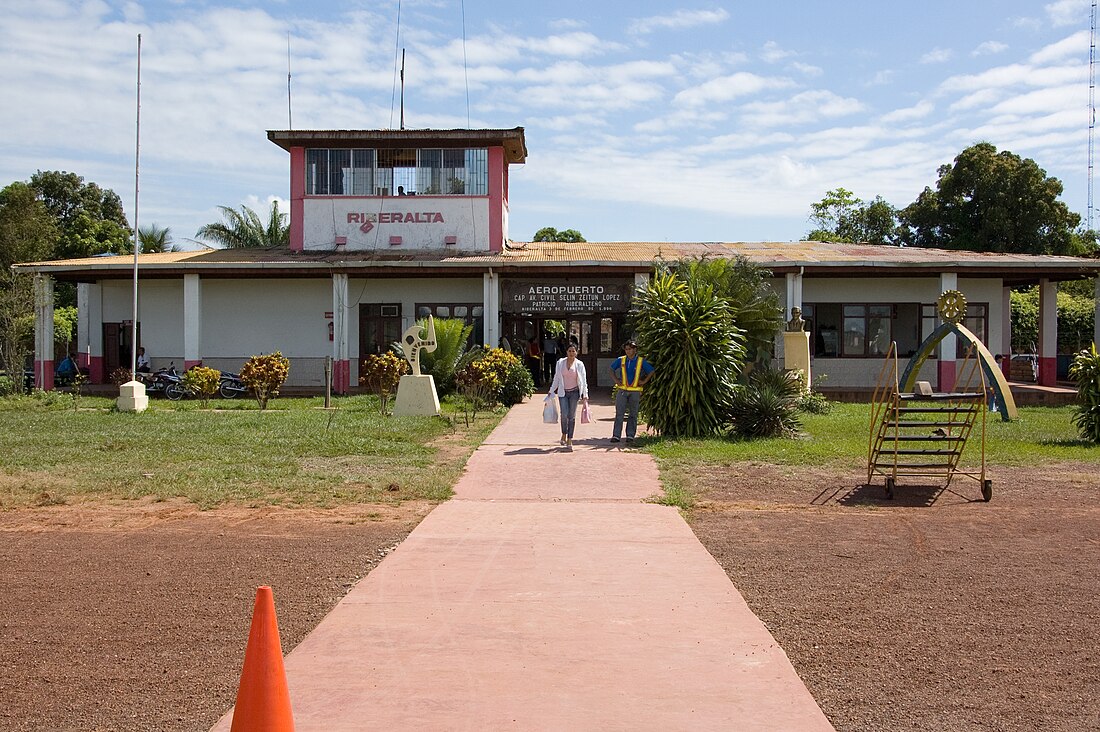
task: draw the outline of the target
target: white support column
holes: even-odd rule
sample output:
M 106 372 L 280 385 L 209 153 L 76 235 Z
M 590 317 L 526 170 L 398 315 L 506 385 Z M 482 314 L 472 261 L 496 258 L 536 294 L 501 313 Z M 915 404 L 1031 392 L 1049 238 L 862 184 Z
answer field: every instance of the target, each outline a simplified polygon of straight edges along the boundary
M 1094 344 L 1100 349 L 1100 277 L 1097 277 L 1094 284 L 1095 296 L 1095 303 L 1096 303 L 1094 315 Z
M 78 363 L 89 370 L 89 382 L 95 384 L 105 383 L 106 377 L 104 370 L 102 304 L 102 286 L 91 283 L 78 283 L 77 288 L 77 300 L 78 314 L 77 335 Z
M 203 359 L 202 346 L 202 282 L 199 274 L 184 274 L 184 323 L 183 330 L 184 352 L 184 365 L 185 369 L 198 364 Z
M 500 282 L 498 274 L 490 270 L 483 275 L 483 335 L 486 346 L 497 347 L 500 342 L 501 333 L 500 314 Z
M 950 334 L 943 338 L 939 345 L 937 372 L 937 390 L 942 392 L 954 389 L 956 378 L 956 363 L 957 339 L 955 335 Z M 956 273 L 940 273 L 940 294 L 948 290 L 958 290 L 958 277 Z
M 1057 378 L 1057 283 L 1045 278 L 1041 278 L 1039 286 L 1040 295 L 1039 310 L 1038 378 L 1038 384 L 1046 386 L 1052 386 L 1056 384 Z
M 1001 369 L 1007 379 L 1009 375 L 1012 351 L 1011 332 L 1012 327 L 1011 310 L 1011 288 L 1007 287 L 1002 287 L 1001 340 L 999 351 L 1003 356 L 1001 363 Z
M 791 316 L 790 310 L 794 307 L 802 308 L 803 276 L 801 272 L 795 273 L 786 273 L 786 311 L 784 320 L 788 320 Z
M 54 386 L 54 282 L 52 278 L 44 275 L 36 275 L 34 281 L 35 323 L 35 359 L 34 364 L 35 384 L 39 389 L 50 390 Z
M 350 385 L 350 367 L 348 343 L 348 323 L 349 295 L 348 278 L 347 274 L 332 274 L 333 304 L 333 391 L 342 394 L 347 393 Z

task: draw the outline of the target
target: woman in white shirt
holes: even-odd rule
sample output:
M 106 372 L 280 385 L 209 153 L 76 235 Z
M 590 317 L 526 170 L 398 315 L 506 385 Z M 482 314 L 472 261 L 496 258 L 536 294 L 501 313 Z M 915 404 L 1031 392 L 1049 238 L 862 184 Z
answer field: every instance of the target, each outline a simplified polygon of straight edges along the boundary
M 546 400 L 556 395 L 559 400 L 561 427 L 562 431 L 560 443 L 567 451 L 572 452 L 572 443 L 576 421 L 576 413 L 578 402 L 588 403 L 588 388 L 584 363 L 577 358 L 577 346 L 571 343 L 567 348 L 566 356 L 557 361 L 553 380 Z

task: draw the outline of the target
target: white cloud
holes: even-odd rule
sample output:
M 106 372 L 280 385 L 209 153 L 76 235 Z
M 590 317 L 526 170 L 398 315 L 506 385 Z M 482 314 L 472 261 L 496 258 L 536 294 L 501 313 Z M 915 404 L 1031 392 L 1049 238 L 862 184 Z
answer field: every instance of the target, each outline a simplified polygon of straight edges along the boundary
M 1088 21 L 1090 4 L 1088 0 L 1058 0 L 1043 7 L 1054 26 L 1061 26 L 1076 24 L 1084 24 Z
M 789 65 L 793 68 L 808 77 L 820 77 L 825 71 L 820 67 L 799 62 L 793 62 Z
M 892 82 L 896 72 L 892 70 L 880 70 L 867 82 L 867 86 L 882 86 L 890 84 Z
M 1035 64 L 1043 64 L 1063 60 L 1069 57 L 1073 57 L 1087 59 L 1090 42 L 1089 31 L 1080 31 L 1062 40 L 1047 46 L 1031 55 L 1029 62 Z
M 772 63 L 776 62 L 794 55 L 793 52 L 782 49 L 779 44 L 774 41 L 767 41 L 764 45 L 760 55 L 765 62 Z
M 929 64 L 942 63 L 951 59 L 954 54 L 950 49 L 942 49 L 938 47 L 924 54 L 920 59 L 920 64 Z
M 674 103 L 692 106 L 727 102 L 739 97 L 758 93 L 766 90 L 787 88 L 794 85 L 791 80 L 779 77 L 766 77 L 747 72 L 738 72 L 731 75 L 715 78 L 696 86 L 681 91 L 674 98 Z
M 712 11 L 702 10 L 697 11 L 681 10 L 671 14 L 655 16 L 633 20 L 628 26 L 628 32 L 635 34 L 648 34 L 660 29 L 678 30 L 695 27 L 702 25 L 711 25 L 723 22 L 730 16 L 724 8 Z
M 1004 52 L 1008 49 L 1008 45 L 997 41 L 987 41 L 982 43 L 971 52 L 971 56 L 979 56 L 996 54 Z
M 936 105 L 926 100 L 910 107 L 896 110 L 885 114 L 880 117 L 881 122 L 889 124 L 901 122 L 906 122 L 925 118 L 934 111 Z
M 863 111 L 864 107 L 863 103 L 853 98 L 845 98 L 826 90 L 801 92 L 786 100 L 774 102 L 754 102 L 742 106 L 743 120 L 751 127 L 781 127 L 846 116 Z

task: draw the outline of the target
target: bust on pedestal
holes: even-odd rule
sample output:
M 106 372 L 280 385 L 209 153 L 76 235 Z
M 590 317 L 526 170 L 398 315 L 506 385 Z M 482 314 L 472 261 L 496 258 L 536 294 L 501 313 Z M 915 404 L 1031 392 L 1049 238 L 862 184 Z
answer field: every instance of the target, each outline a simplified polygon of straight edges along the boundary
M 801 309 L 797 307 L 791 307 L 791 318 L 787 323 L 784 335 L 784 368 L 788 370 L 800 370 L 804 373 L 803 389 L 806 393 L 810 390 L 811 378 L 809 340 L 809 333 L 804 330 L 805 322 L 801 316 Z

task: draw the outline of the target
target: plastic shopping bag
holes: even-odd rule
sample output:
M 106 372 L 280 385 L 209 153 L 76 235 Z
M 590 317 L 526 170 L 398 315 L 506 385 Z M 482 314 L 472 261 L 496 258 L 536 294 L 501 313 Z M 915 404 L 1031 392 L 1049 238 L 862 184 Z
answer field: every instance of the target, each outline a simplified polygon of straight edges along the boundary
M 547 397 L 545 400 L 545 404 L 543 412 L 543 422 L 549 424 L 554 424 L 558 422 L 558 412 L 556 402 L 556 400 L 551 397 Z
M 589 424 L 591 421 L 591 416 L 588 403 L 584 403 L 582 406 L 580 421 L 581 424 Z

